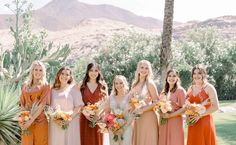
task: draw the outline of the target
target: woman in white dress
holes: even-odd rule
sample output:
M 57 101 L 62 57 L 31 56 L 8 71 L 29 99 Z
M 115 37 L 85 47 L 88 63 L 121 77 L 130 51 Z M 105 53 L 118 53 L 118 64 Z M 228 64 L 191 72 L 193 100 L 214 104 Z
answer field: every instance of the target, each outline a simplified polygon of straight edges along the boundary
M 82 99 L 81 94 L 77 87 L 73 87 L 73 83 L 72 72 L 69 68 L 63 67 L 58 72 L 56 76 L 55 81 L 52 88 L 51 101 L 51 107 L 56 107 L 60 106 L 60 110 L 67 112 L 73 112 L 71 115 L 72 120 L 67 123 L 69 124 L 67 129 L 63 129 L 56 123 L 52 120 L 50 123 L 49 130 L 49 145 L 80 145 L 80 134 L 79 117 L 78 113 L 80 109 L 81 106 L 83 106 L 83 102 Z
M 129 89 L 127 81 L 125 77 L 121 75 L 116 75 L 113 81 L 112 92 L 110 96 L 110 108 L 111 112 L 114 112 L 115 109 L 120 109 L 125 112 L 128 111 L 129 107 L 129 98 L 130 100 L 128 93 Z M 123 139 L 122 141 L 119 137 L 119 140 L 115 142 L 113 139 L 114 135 L 112 134 L 110 134 L 110 145 L 131 145 L 132 137 L 132 128 L 131 123 L 128 127 L 123 130 Z M 125 113 L 124 116 L 126 116 Z

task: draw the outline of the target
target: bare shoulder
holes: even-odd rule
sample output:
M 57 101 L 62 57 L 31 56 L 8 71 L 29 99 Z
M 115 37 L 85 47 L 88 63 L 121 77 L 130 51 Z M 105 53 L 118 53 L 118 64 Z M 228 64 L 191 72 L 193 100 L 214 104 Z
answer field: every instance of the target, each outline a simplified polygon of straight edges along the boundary
M 206 91 L 210 92 L 214 92 L 216 90 L 214 86 L 212 84 L 208 83 L 207 82 L 205 89 Z
M 154 81 L 152 80 L 148 82 L 148 87 L 151 88 L 156 88 L 156 85 Z

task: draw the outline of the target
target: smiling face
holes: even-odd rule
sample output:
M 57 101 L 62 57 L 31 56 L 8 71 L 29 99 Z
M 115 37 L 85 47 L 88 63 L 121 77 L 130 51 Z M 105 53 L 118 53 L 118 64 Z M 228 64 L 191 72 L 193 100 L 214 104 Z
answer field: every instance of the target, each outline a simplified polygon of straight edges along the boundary
M 193 72 L 192 77 L 193 81 L 197 84 L 202 84 L 203 82 L 203 76 L 200 70 L 199 69 L 195 69 Z
M 32 73 L 33 77 L 33 79 L 39 80 L 42 79 L 43 75 L 43 70 L 42 66 L 38 65 L 36 65 L 33 69 Z
M 59 77 L 59 80 L 61 84 L 68 84 L 68 83 L 71 78 L 71 72 L 70 71 L 65 69 L 65 70 L 62 71 Z
M 96 80 L 99 74 L 99 70 L 98 69 L 94 64 L 93 68 L 92 66 L 88 73 L 89 79 L 92 80 Z
M 172 71 L 173 72 L 170 72 L 167 76 L 167 82 L 171 85 L 175 85 L 173 84 L 177 83 L 178 79 L 178 77 L 176 73 Z
M 121 92 L 124 91 L 125 87 L 124 89 L 124 83 L 122 79 L 118 78 L 116 78 L 114 82 L 115 90 L 116 88 L 117 92 Z
M 139 67 L 139 73 L 140 77 L 146 77 L 149 73 L 149 69 L 148 64 L 144 63 L 141 63 Z

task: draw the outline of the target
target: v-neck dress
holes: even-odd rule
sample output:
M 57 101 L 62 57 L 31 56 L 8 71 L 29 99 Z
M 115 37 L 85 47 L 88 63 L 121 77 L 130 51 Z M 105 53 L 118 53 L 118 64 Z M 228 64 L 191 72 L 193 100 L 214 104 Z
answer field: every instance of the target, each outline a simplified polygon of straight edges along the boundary
M 89 125 L 89 120 L 87 120 L 85 116 L 81 113 L 80 120 L 80 129 L 81 141 L 81 145 L 103 145 L 103 134 L 98 131 L 99 129 L 99 128 L 96 124 L 95 128 L 90 128 Z M 82 94 L 82 99 L 85 105 L 90 104 L 88 103 L 93 104 L 99 101 L 103 98 L 103 96 L 100 89 L 100 85 L 96 88 L 94 92 L 91 92 L 87 85 L 86 86 L 83 92 L 81 92 Z

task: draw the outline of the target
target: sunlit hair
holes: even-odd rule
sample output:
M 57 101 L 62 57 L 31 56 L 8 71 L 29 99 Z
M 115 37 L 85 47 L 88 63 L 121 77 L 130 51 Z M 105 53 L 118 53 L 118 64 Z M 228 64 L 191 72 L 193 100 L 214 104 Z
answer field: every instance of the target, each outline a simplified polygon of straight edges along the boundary
M 124 90 L 125 94 L 127 94 L 129 90 L 129 87 L 126 77 L 122 75 L 116 75 L 113 80 L 113 83 L 112 88 L 111 95 L 115 95 L 114 96 L 118 95 L 118 92 L 116 88 L 115 87 L 115 81 L 118 79 L 122 80 L 124 86 Z
M 198 64 L 194 66 L 192 70 L 192 74 L 191 75 L 193 80 L 194 71 L 198 69 L 203 79 L 203 82 L 206 83 L 207 81 L 207 72 L 205 66 L 202 64 Z
M 164 86 L 162 92 L 162 93 L 166 94 L 170 91 L 170 92 L 174 93 L 179 86 L 180 86 L 181 82 L 179 77 L 179 73 L 175 70 L 174 69 L 170 69 L 167 73 Z M 172 74 L 172 72 L 176 75 L 177 79 L 176 83 L 175 83 L 173 88 L 170 90 L 170 84 L 169 84 L 167 80 L 168 80 L 168 77 L 171 72 Z
M 140 76 L 139 71 L 142 64 L 146 64 L 148 67 L 148 75 L 146 77 L 146 81 L 147 83 L 151 81 L 153 78 L 153 73 L 152 69 L 151 64 L 149 61 L 145 60 L 142 60 L 138 62 L 137 67 L 135 74 L 135 76 L 134 80 L 132 84 L 132 88 L 136 86 L 140 80 Z
M 41 85 L 43 85 L 47 84 L 46 73 L 46 67 L 45 66 L 41 61 L 37 60 L 33 62 L 32 63 L 30 67 L 29 78 L 27 82 L 28 85 L 32 86 L 33 85 L 34 75 L 33 77 L 33 72 L 36 66 L 41 66 L 42 68 L 42 72 L 43 74 L 41 79 L 39 80 Z
M 89 83 L 89 71 L 93 68 L 91 67 L 96 67 L 98 71 L 98 77 L 97 75 L 96 81 L 98 84 L 99 86 L 100 84 L 100 90 L 103 96 L 106 97 L 107 95 L 107 87 L 106 82 L 105 82 L 99 66 L 98 64 L 94 63 L 89 63 L 87 66 L 86 74 L 85 75 L 83 79 L 82 84 L 80 88 L 81 92 L 83 93 L 86 87 L 87 83 L 88 81 Z
M 62 71 L 67 70 L 70 72 L 70 78 L 67 83 L 70 84 L 74 83 L 73 82 L 73 78 L 71 69 L 67 67 L 62 67 L 57 73 L 54 81 L 53 86 L 52 88 L 56 89 L 60 89 L 61 85 L 60 78 L 59 80 L 61 73 L 62 75 Z

